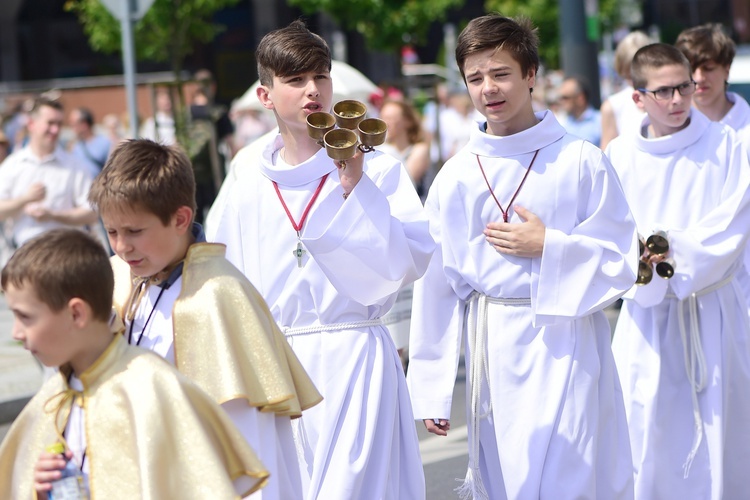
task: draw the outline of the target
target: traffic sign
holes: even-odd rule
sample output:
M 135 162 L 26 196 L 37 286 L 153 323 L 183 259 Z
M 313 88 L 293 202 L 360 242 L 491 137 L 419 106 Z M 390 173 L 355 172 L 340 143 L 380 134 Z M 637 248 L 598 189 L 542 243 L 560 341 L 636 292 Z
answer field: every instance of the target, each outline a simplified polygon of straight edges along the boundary
M 116 18 L 121 21 L 129 20 L 136 21 L 143 17 L 155 0 L 100 0 L 103 6 Z

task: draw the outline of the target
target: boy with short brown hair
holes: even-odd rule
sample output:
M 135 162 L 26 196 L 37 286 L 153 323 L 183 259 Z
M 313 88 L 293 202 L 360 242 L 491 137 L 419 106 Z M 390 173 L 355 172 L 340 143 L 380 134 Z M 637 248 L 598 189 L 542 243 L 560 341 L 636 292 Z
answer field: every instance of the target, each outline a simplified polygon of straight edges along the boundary
M 538 71 L 537 34 L 530 22 L 491 14 L 471 20 L 458 39 L 455 56 L 475 107 L 487 119 L 472 129 L 469 143 L 443 166 L 431 187 L 425 206 L 438 248 L 424 277 L 416 283 L 410 342 L 409 382 L 415 414 L 433 434 L 444 435 L 450 430 L 451 401 L 465 327 L 468 378 L 469 469 L 459 492 L 462 498 L 632 498 L 632 469 L 622 397 L 610 348 L 610 328 L 603 309 L 624 293 L 635 280 L 637 242 L 635 225 L 613 169 L 598 147 L 566 133 L 550 111 L 534 113 L 531 96 Z
M 15 318 L 13 335 L 45 365 L 61 369 L 47 381 L 14 422 L 0 449 L 0 498 L 45 498 L 68 459 L 73 461 L 87 485 L 92 498 L 232 498 L 250 493 L 262 487 L 268 474 L 222 410 L 203 391 L 151 353 L 128 346 L 122 337 L 111 332 L 110 323 L 114 279 L 108 257 L 101 244 L 75 229 L 57 229 L 29 241 L 16 252 L 2 272 L 2 288 Z M 59 440 L 66 450 L 62 456 L 43 451 Z
M 328 158 L 325 149 L 308 135 L 306 118 L 315 111 L 330 112 L 333 102 L 330 53 L 324 40 L 307 29 L 303 22 L 299 21 L 265 35 L 256 52 L 261 80 L 257 95 L 262 105 L 275 113 L 279 131 L 240 151 L 234 160 L 233 175 L 225 182 L 209 216 L 209 238 L 228 244 L 227 256 L 257 286 L 293 348 L 325 399 L 323 404 L 305 413 L 297 429 L 298 456 L 303 478 L 304 498 L 348 499 L 355 498 L 411 499 L 425 497 L 424 477 L 403 370 L 395 348 L 382 318 L 394 304 L 398 291 L 423 273 L 434 248 L 419 199 L 406 171 L 398 161 L 382 152 L 358 153 L 344 163 Z
M 322 399 L 276 325 L 264 301 L 243 274 L 224 258 L 225 246 L 206 243 L 202 228 L 193 222 L 195 206 L 195 183 L 190 161 L 181 149 L 141 139 L 123 142 L 113 152 L 104 168 L 92 185 L 89 198 L 100 214 L 115 256 L 110 260 L 115 272 L 115 307 L 125 321 L 125 335 L 128 343 L 154 351 L 172 363 L 222 405 L 245 438 L 259 454 L 271 473 L 268 486 L 261 492 L 264 499 L 300 498 L 301 486 L 290 420 Z
M 688 60 L 676 47 L 661 43 L 644 46 L 634 56 L 631 68 L 634 86 L 633 100 L 646 114 L 636 135 L 616 137 L 605 151 L 615 167 L 641 233 L 646 237 L 659 231 L 667 238 L 673 275 L 669 280 L 655 275 L 647 284 L 633 287 L 625 296 L 613 338 L 612 347 L 623 388 L 632 451 L 636 498 L 741 498 L 746 496 L 745 464 L 750 457 L 750 434 L 746 431 L 750 415 L 750 398 L 746 389 L 750 383 L 750 325 L 738 278 L 746 273 L 742 260 L 750 224 L 750 167 L 747 152 L 730 128 L 712 121 L 690 105 L 696 87 Z M 652 258 L 652 262 L 662 261 L 666 256 Z

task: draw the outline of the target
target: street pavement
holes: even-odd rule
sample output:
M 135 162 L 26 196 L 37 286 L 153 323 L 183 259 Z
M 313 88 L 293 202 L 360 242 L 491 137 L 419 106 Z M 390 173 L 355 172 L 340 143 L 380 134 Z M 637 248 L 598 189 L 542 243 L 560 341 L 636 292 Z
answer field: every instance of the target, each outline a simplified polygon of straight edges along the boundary
M 428 433 L 421 422 L 415 422 L 419 438 L 421 454 L 425 472 L 427 498 L 431 500 L 453 500 L 458 497 L 454 491 L 465 475 L 468 461 L 467 434 L 465 409 L 466 373 L 462 357 L 454 391 L 451 421 L 451 429 L 446 437 L 435 436 Z M 12 339 L 12 329 L 13 317 L 6 304 L 4 297 L 0 293 L 0 440 L 3 439 L 12 421 L 41 385 L 43 376 L 41 366 L 20 344 Z M 606 311 L 611 324 L 616 320 L 618 310 L 611 308 Z

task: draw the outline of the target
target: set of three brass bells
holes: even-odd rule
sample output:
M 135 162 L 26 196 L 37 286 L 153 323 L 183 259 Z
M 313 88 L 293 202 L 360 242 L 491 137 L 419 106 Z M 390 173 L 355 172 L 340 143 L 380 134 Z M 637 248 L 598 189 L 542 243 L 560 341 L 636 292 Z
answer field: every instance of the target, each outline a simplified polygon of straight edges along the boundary
M 346 100 L 336 103 L 333 107 L 333 114 L 322 112 L 315 112 L 308 115 L 307 120 L 308 135 L 322 146 L 324 146 L 329 157 L 341 163 L 345 169 L 345 161 L 354 157 L 357 149 L 365 153 L 373 151 L 375 147 L 384 143 L 386 138 L 387 126 L 384 121 L 376 118 L 365 118 L 367 108 L 363 103 L 355 100 Z
M 636 285 L 646 285 L 653 279 L 654 272 L 659 276 L 665 279 L 669 279 L 674 275 L 675 269 L 675 264 L 673 259 L 666 257 L 670 250 L 669 242 L 666 233 L 662 231 L 657 231 L 646 239 L 639 235 L 639 251 L 640 255 L 638 273 L 636 281 Z M 652 265 L 652 257 L 656 256 L 656 262 Z

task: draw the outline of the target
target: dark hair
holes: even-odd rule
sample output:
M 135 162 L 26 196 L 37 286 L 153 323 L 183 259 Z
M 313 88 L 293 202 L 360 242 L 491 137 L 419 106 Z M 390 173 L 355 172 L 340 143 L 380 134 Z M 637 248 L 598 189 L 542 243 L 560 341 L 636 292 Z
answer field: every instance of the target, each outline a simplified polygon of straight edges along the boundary
M 30 112 L 33 115 L 37 115 L 39 111 L 42 107 L 48 107 L 62 112 L 64 108 L 60 102 L 56 100 L 50 99 L 46 97 L 37 97 L 33 102 Z
M 308 30 L 305 24 L 300 20 L 296 20 L 287 26 L 270 32 L 262 38 L 255 52 L 260 83 L 268 86 L 272 85 L 274 76 L 285 77 L 309 72 L 330 71 L 331 67 L 331 56 L 329 48 L 324 39 Z
M 576 75 L 574 76 L 566 77 L 565 80 L 573 81 L 576 85 L 578 92 L 582 94 L 585 98 L 587 103 L 590 103 L 591 90 L 591 86 L 586 78 L 581 76 Z
M 532 69 L 536 73 L 539 67 L 539 59 L 538 50 L 539 40 L 536 29 L 528 18 L 515 19 L 504 17 L 499 14 L 489 14 L 471 20 L 459 35 L 455 52 L 457 64 L 463 78 L 465 79 L 464 66 L 466 59 L 475 53 L 490 49 L 508 51 L 519 64 L 524 75 L 528 75 Z
M 146 139 L 132 139 L 120 143 L 111 154 L 101 172 L 94 180 L 89 192 L 88 200 L 100 213 L 108 211 L 139 208 L 147 210 L 157 216 L 166 227 L 169 223 L 172 217 L 181 206 L 189 206 L 195 214 L 196 207 L 195 196 L 195 179 L 191 163 L 184 151 L 177 146 L 168 146 Z
M 80 107 L 75 109 L 79 115 L 79 121 L 85 123 L 90 127 L 93 127 L 94 123 L 94 119 L 93 114 L 90 109 L 84 107 Z
M 77 229 L 63 228 L 45 232 L 22 245 L 12 256 L 2 271 L 0 280 L 3 290 L 7 290 L 8 286 L 20 287 L 26 285 L 32 286 L 39 300 L 56 312 L 62 310 L 72 298 L 79 298 L 87 303 L 91 307 L 94 318 L 107 323 L 111 314 L 114 279 L 109 257 L 102 244 L 87 234 Z
M 682 52 L 672 45 L 661 43 L 655 43 L 643 47 L 635 53 L 631 66 L 631 78 L 633 82 L 633 87 L 637 89 L 645 87 L 648 79 L 644 72 L 648 69 L 657 69 L 665 66 L 674 65 L 681 65 L 685 67 L 689 75 L 692 75 L 690 64 Z
M 424 136 L 420 118 L 416 109 L 410 104 L 403 101 L 392 99 L 385 99 L 382 104 L 381 111 L 387 105 L 395 105 L 401 110 L 402 117 L 406 124 L 406 133 L 409 143 L 413 145 L 424 140 Z
M 735 42 L 727 34 L 722 25 L 715 23 L 709 23 L 684 30 L 678 36 L 675 46 L 685 55 L 693 69 L 697 69 L 702 65 L 708 62 L 714 62 L 722 66 L 731 66 L 736 52 Z

